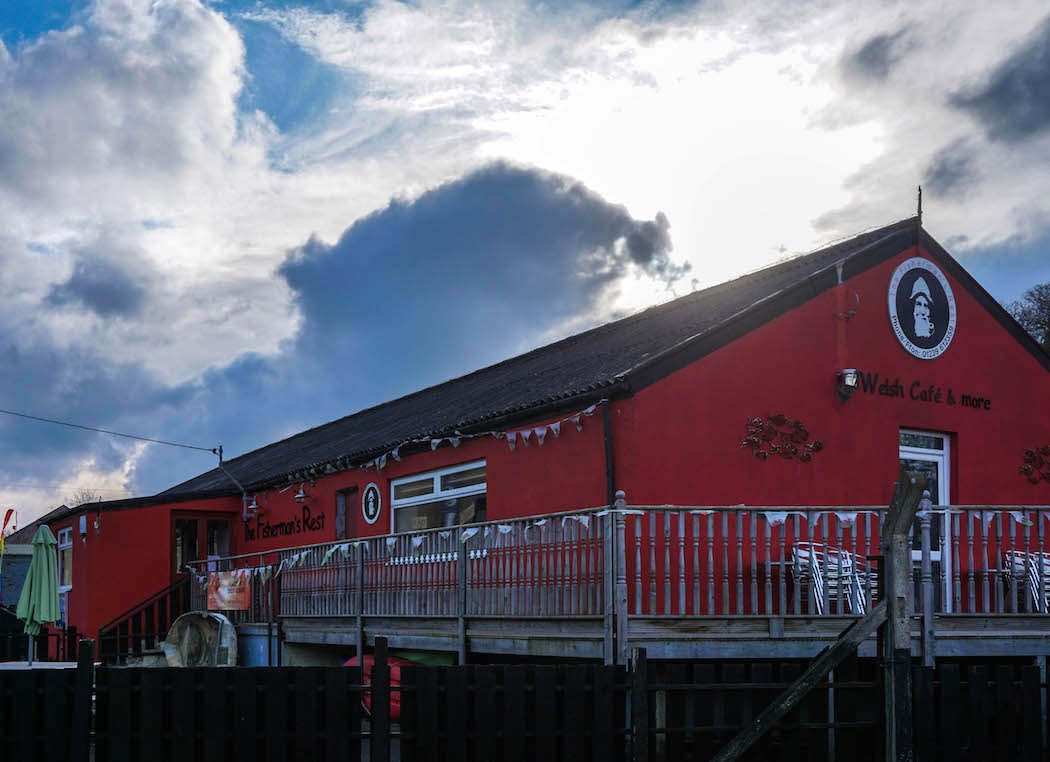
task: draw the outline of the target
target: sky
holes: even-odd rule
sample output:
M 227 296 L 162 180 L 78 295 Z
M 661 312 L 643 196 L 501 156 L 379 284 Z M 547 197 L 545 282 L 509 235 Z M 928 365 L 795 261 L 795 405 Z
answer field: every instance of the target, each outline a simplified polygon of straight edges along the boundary
M 312 426 L 450 378 L 641 308 L 915 213 L 917 185 L 923 185 L 925 226 L 1002 303 L 1050 277 L 1050 19 L 1045 0 L 1006 3 L 752 0 L 714 2 L 374 0 L 37 0 L 0 6 L 0 409 L 240 454 Z M 104 436 L 0 414 L 0 507 L 17 507 L 22 526 L 80 488 L 108 499 L 153 494 L 215 466 L 211 453 Z

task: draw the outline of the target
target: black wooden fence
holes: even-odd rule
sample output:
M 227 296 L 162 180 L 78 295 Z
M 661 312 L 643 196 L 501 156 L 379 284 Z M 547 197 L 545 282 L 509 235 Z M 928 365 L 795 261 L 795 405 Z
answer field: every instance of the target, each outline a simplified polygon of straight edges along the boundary
M 76 650 L 79 634 L 74 627 L 52 631 L 44 630 L 34 638 L 34 660 L 43 662 L 54 661 L 74 661 L 76 657 Z M 18 632 L 0 632 L 0 662 L 27 661 L 30 637 L 19 630 Z
M 401 723 L 391 723 L 389 674 L 377 669 L 369 686 L 358 668 L 234 668 L 156 669 L 107 667 L 91 670 L 90 648 L 82 650 L 82 669 L 0 670 L 0 736 L 4 759 L 87 760 L 89 737 L 96 762 L 200 760 L 307 760 L 315 762 L 342 760 L 540 760 L 544 762 L 707 760 L 802 670 L 803 664 L 766 662 L 646 663 L 643 655 L 628 669 L 598 665 L 480 665 L 403 668 L 400 691 Z M 1046 685 L 1040 684 L 1038 668 L 1016 664 L 945 664 L 934 670 L 915 669 L 914 713 L 917 760 L 1018 761 L 1044 759 Z M 882 760 L 880 669 L 874 661 L 849 661 L 812 693 L 747 755 L 750 760 Z M 361 702 L 368 695 L 375 712 L 369 718 Z

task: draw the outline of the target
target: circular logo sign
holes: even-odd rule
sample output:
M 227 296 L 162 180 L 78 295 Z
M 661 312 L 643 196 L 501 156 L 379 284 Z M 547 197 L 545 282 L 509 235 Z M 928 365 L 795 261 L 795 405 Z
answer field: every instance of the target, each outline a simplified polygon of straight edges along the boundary
M 380 515 L 382 506 L 382 499 L 380 490 L 377 484 L 371 483 L 363 490 L 361 509 L 364 520 L 369 524 L 374 524 L 378 519 Z
M 945 276 L 937 266 L 928 260 L 916 257 L 907 260 L 898 266 L 891 277 L 888 292 L 889 315 L 893 329 L 901 345 L 913 356 L 927 360 L 936 358 L 945 352 L 955 335 L 957 311 L 953 292 Z

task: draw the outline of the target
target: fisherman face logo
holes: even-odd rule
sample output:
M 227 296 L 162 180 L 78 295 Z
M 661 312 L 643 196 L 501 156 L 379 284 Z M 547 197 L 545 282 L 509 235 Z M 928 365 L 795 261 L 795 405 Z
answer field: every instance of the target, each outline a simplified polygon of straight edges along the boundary
M 926 259 L 915 257 L 904 262 L 894 271 L 889 285 L 888 302 L 891 324 L 900 343 L 910 354 L 921 359 L 934 359 L 944 353 L 954 337 L 956 324 L 956 306 L 954 296 L 947 279 L 938 267 Z
M 370 483 L 365 489 L 362 494 L 362 515 L 365 521 L 369 524 L 373 524 L 378 520 L 381 510 L 382 505 L 381 494 L 378 486 L 374 483 Z

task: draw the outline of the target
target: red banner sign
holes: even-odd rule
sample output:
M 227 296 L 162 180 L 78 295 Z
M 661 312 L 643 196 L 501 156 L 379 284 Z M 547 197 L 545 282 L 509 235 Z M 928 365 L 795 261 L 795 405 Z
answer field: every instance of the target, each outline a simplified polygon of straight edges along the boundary
M 209 610 L 217 611 L 230 610 L 248 610 L 250 605 L 250 582 L 247 574 L 242 575 L 232 572 L 219 572 L 217 573 L 209 573 L 207 589 L 207 605 Z

